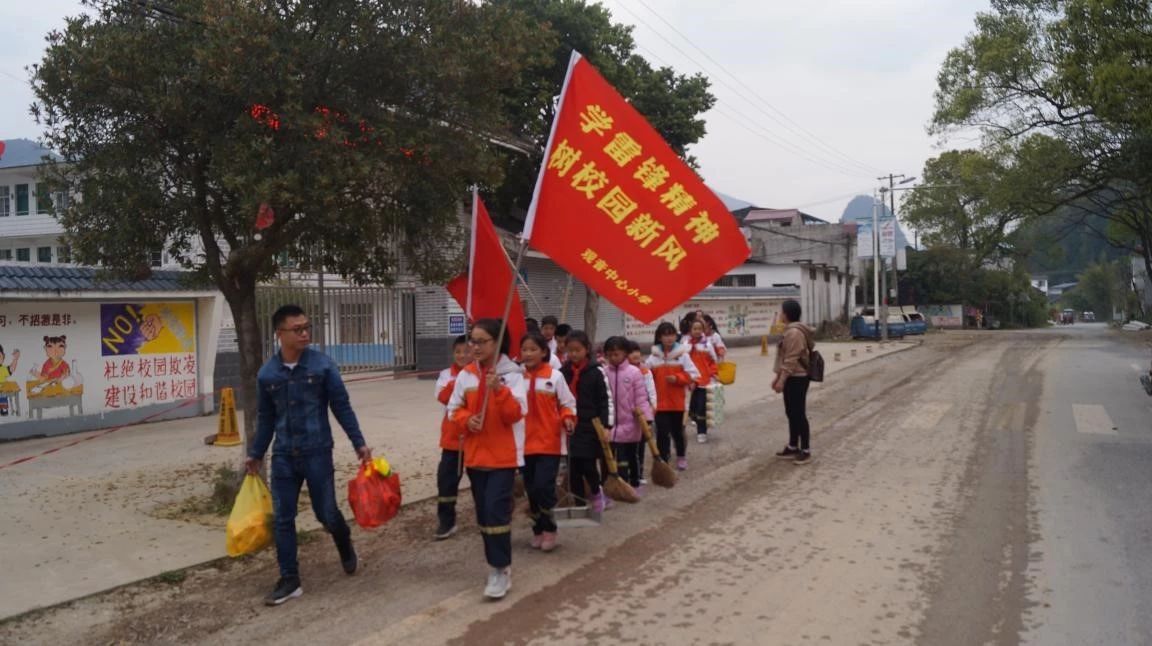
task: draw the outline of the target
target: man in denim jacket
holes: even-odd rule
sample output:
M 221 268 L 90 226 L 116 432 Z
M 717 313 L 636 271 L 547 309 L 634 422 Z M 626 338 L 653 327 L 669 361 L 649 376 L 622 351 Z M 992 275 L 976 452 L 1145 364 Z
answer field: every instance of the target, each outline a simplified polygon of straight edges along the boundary
M 275 311 L 272 320 L 281 349 L 258 372 L 258 416 L 256 437 L 248 452 L 246 467 L 249 473 L 257 474 L 264 455 L 275 436 L 271 464 L 271 486 L 274 500 L 275 536 L 280 578 L 274 590 L 264 599 L 267 605 L 277 605 L 302 594 L 297 559 L 297 538 L 295 522 L 301 484 L 307 482 L 313 510 L 317 518 L 334 539 L 345 573 L 354 574 L 358 561 L 352 544 L 349 527 L 337 505 L 335 493 L 332 432 L 327 411 L 330 407 L 363 463 L 371 461 L 371 451 L 366 445 L 337 366 L 331 358 L 308 347 L 311 341 L 311 324 L 301 307 L 286 304 Z

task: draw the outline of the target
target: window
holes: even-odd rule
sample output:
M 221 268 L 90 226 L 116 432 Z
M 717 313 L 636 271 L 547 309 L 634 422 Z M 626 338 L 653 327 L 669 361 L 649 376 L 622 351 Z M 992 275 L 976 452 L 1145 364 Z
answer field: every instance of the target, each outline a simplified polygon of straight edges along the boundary
M 723 276 L 715 281 L 714 286 L 721 287 L 756 287 L 756 274 L 735 274 Z
M 163 251 L 152 251 L 150 257 L 150 261 L 151 267 L 156 268 L 160 268 L 163 264 Z
M 52 247 L 37 247 L 37 262 L 46 264 L 52 262 Z
M 831 276 L 831 271 L 826 269 L 824 272 L 824 281 L 826 282 L 830 282 Z
M 56 210 L 55 211 L 57 214 L 68 207 L 70 203 L 69 197 L 67 191 L 59 191 L 52 193 L 51 197 Z
M 63 264 L 70 264 L 72 261 L 70 246 L 59 246 L 57 249 L 57 262 Z
M 15 186 L 16 200 L 16 216 L 29 215 L 29 184 L 18 184 Z
M 0 260 L 8 261 L 12 260 L 12 249 L 0 249 Z
M 53 204 L 51 195 L 48 189 L 48 185 L 43 183 L 36 183 L 36 200 L 37 208 L 36 210 L 38 214 L 53 214 Z
M 809 279 L 813 281 L 817 280 L 817 276 L 816 269 L 810 267 L 809 272 Z
M 374 341 L 373 336 L 372 303 L 341 303 L 339 307 L 340 343 L 370 343 Z
M 16 251 L 16 260 L 19 262 L 30 262 L 30 248 L 18 248 Z
M 5 185 L 6 186 L 0 186 L 0 217 L 6 217 L 11 215 L 11 200 L 10 187 Z

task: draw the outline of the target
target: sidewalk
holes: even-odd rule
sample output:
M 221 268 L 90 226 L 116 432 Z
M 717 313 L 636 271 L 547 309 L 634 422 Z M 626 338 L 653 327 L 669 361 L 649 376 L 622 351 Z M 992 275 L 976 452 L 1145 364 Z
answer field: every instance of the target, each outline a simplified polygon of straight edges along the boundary
M 134 426 L 0 470 L 0 504 L 5 511 L 0 533 L 0 619 L 225 556 L 224 516 L 186 515 L 186 521 L 158 517 L 181 517 L 173 511 L 190 499 L 210 493 L 213 473 L 220 465 L 238 466 L 242 460 L 241 447 L 221 448 L 204 445 L 203 438 L 216 431 L 215 417 L 201 417 Z M 434 496 L 440 409 L 434 397 L 434 381 L 405 379 L 348 383 L 352 400 L 368 443 L 378 455 L 385 455 L 401 475 L 406 505 Z M 758 348 L 734 348 L 729 357 L 738 363 L 737 383 L 725 389 L 728 411 L 761 402 L 776 406 L 780 397 L 770 392 L 773 356 L 761 357 Z M 820 344 L 829 375 L 862 362 L 915 346 L 918 342 L 887 344 L 855 342 Z M 0 444 L 0 465 L 54 448 L 89 434 Z M 336 437 L 337 493 L 349 519 L 344 489 L 356 466 L 355 456 L 333 420 Z M 308 509 L 298 516 L 301 531 L 319 527 Z

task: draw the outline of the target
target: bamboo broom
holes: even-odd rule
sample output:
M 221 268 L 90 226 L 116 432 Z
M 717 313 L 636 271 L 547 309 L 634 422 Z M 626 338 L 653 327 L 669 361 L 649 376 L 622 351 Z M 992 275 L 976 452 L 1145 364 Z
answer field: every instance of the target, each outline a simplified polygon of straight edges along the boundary
M 598 418 L 593 418 L 593 424 L 602 447 L 608 471 L 608 475 L 603 485 L 604 492 L 611 498 L 620 502 L 633 503 L 639 502 L 640 498 L 632 487 L 619 476 L 617 469 L 617 464 L 609 442 L 607 432 Z
M 637 409 L 635 414 L 649 448 L 653 457 L 653 465 L 651 471 L 651 476 L 653 483 L 660 487 L 667 488 L 674 487 L 678 479 L 675 469 L 661 457 L 649 426 L 647 422 Z

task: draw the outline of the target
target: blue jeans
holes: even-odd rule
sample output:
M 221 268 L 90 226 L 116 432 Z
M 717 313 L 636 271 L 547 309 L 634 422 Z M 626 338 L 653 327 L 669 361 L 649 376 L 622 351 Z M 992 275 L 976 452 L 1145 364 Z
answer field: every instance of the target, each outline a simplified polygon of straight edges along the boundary
M 275 540 L 281 577 L 298 577 L 296 518 L 301 485 L 307 482 L 313 510 L 317 519 L 332 536 L 338 547 L 350 544 L 350 529 L 337 505 L 335 494 L 334 469 L 331 450 L 301 455 L 287 455 L 273 454 L 271 462 L 271 489 L 273 493 Z

